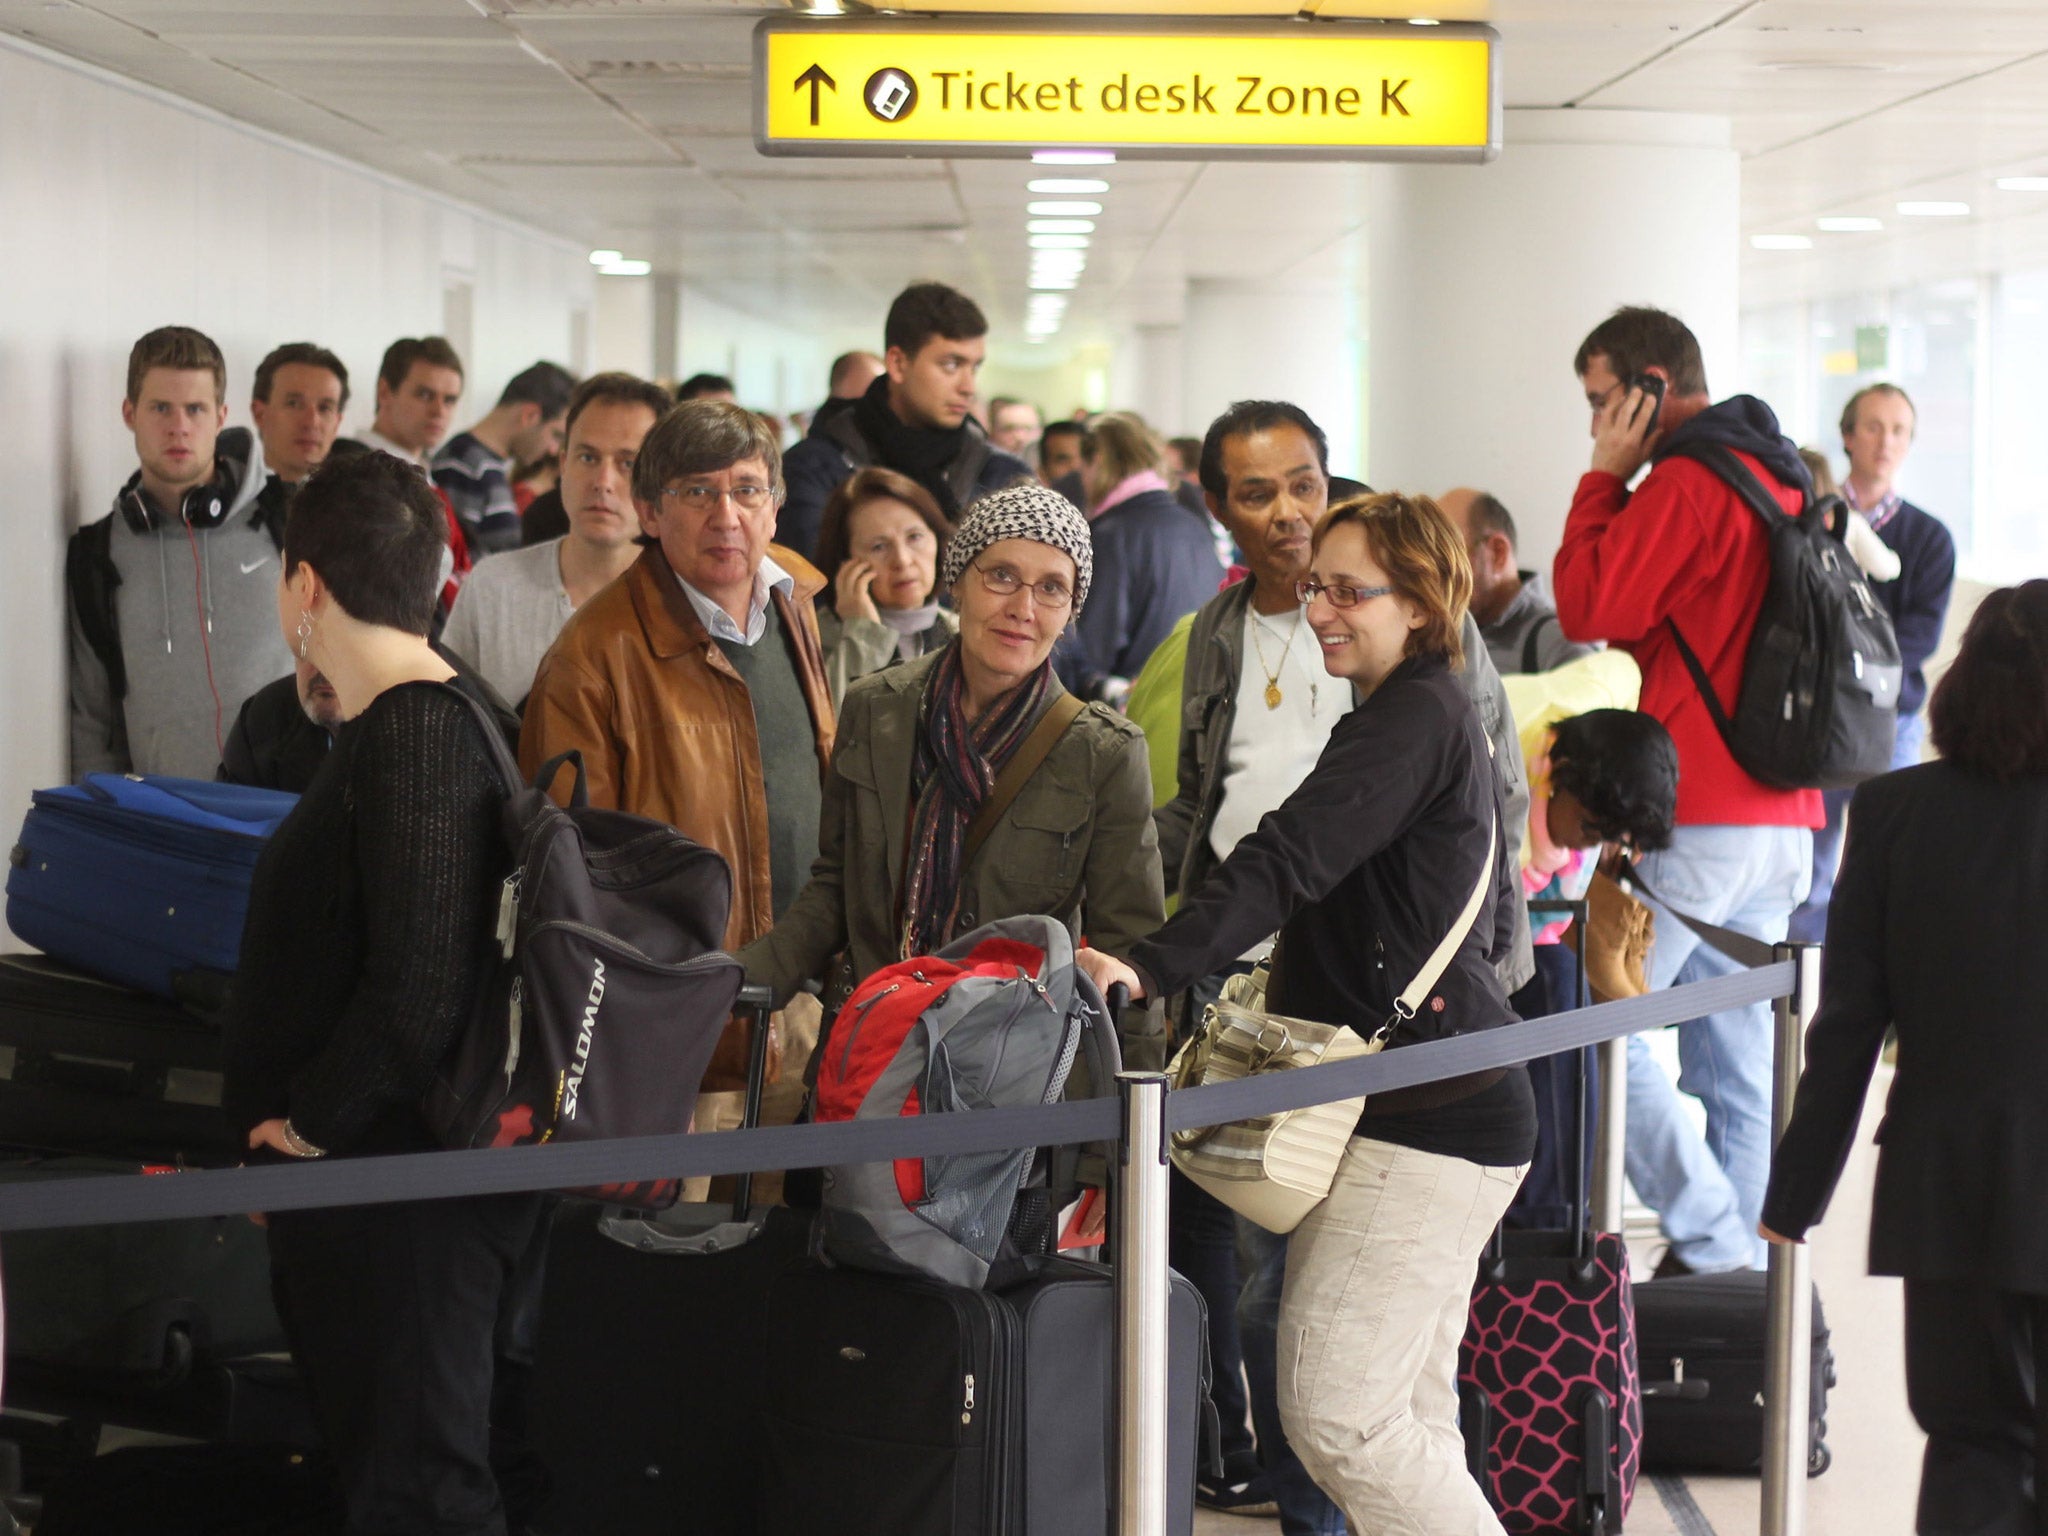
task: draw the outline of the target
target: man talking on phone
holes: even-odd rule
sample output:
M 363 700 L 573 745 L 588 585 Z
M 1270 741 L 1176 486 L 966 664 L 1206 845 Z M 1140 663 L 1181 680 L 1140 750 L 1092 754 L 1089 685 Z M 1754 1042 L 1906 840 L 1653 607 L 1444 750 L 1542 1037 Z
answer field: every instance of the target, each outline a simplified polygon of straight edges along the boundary
M 1581 344 L 1573 363 L 1591 413 L 1592 464 L 1578 484 L 1552 575 L 1559 619 L 1573 641 L 1605 640 L 1633 654 L 1643 674 L 1640 708 L 1664 724 L 1678 747 L 1681 770 L 1673 844 L 1638 864 L 1647 885 L 1675 910 L 1776 944 L 1809 882 L 1812 830 L 1823 822 L 1820 792 L 1768 788 L 1735 764 L 1679 651 L 1681 633 L 1720 699 L 1731 708 L 1770 571 L 1767 532 L 1756 514 L 1704 464 L 1680 452 L 1692 443 L 1726 446 L 1773 489 L 1787 513 L 1797 513 L 1809 486 L 1807 472 L 1767 404 L 1751 396 L 1711 402 L 1698 341 L 1678 318 L 1653 308 L 1627 307 L 1600 323 Z M 1764 1245 L 1755 1233 L 1769 1165 L 1773 1043 L 1769 1009 L 1761 1002 L 1678 1025 L 1681 1071 L 1675 1088 L 1640 1035 L 1629 1038 L 1626 1172 L 1671 1241 L 1658 1275 L 1764 1267 Z M 1738 968 L 1667 913 L 1660 913 L 1648 980 L 1656 988 L 1704 980 Z M 1707 1110 L 1704 1139 L 1682 1109 L 1680 1091 L 1698 1098 Z

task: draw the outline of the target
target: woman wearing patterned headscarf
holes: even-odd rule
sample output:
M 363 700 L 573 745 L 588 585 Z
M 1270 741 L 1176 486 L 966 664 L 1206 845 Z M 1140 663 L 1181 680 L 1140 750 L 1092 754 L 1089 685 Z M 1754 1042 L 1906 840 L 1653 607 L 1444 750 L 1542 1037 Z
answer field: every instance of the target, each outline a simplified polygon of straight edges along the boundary
M 908 956 L 927 954 L 981 924 L 1026 913 L 1055 916 L 1100 949 L 1120 954 L 1163 921 L 1162 877 L 1151 817 L 1147 754 L 1141 730 L 1099 703 L 1080 708 L 982 840 L 970 849 L 969 831 L 1006 766 L 1050 713 L 1076 707 L 1052 672 L 1049 653 L 1085 603 L 1092 573 L 1090 530 L 1067 498 L 1040 485 L 1018 485 L 972 504 L 949 542 L 940 580 L 959 617 L 958 637 L 938 652 L 857 680 L 846 693 L 821 817 L 820 854 L 811 879 L 770 934 L 740 953 L 752 979 L 770 984 L 780 1002 L 845 950 L 856 979 Z

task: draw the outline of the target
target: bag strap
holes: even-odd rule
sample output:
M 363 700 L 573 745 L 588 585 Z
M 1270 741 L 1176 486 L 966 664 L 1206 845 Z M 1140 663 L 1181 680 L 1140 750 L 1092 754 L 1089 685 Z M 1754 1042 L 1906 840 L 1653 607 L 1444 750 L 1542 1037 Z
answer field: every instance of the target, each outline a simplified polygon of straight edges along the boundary
M 1648 897 L 1690 929 L 1699 939 L 1738 964 L 1751 969 L 1772 965 L 1776 958 L 1771 946 L 1751 936 L 1689 916 L 1652 890 L 1633 868 L 1629 866 L 1613 878 L 1624 892 Z
M 1524 639 L 1521 656 L 1521 671 L 1526 675 L 1538 672 L 1539 645 L 1546 623 L 1559 623 L 1555 616 L 1539 614 L 1535 623 L 1531 626 Z
M 1487 854 L 1472 892 L 1458 917 L 1407 987 L 1395 1000 L 1393 1012 L 1373 1038 L 1381 1043 L 1389 1038 L 1401 1023 L 1414 1018 L 1420 1005 L 1437 983 L 1476 922 L 1489 886 L 1495 880 L 1499 832 L 1499 818 L 1496 811 L 1489 824 Z
M 1034 729 L 1011 757 L 993 783 L 988 796 L 966 832 L 963 863 L 971 861 L 1015 799 L 1064 733 L 1086 708 L 1086 703 L 1075 694 L 1063 692 L 1044 712 Z

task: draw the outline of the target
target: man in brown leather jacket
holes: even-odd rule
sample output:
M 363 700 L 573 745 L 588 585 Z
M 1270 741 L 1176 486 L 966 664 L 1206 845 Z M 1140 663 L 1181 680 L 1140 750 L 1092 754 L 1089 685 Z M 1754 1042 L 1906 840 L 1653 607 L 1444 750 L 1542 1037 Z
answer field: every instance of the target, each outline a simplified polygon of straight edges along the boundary
M 572 747 L 582 754 L 590 802 L 665 821 L 726 857 L 734 873 L 734 893 L 725 946 L 733 950 L 763 935 L 804 884 L 817 851 L 823 771 L 833 750 L 834 718 L 812 600 L 826 582 L 805 560 L 770 542 L 784 489 L 779 449 L 771 426 L 726 400 L 698 399 L 677 406 L 647 434 L 634 464 L 632 491 L 647 546 L 634 566 L 573 613 L 539 668 L 525 712 L 520 761 L 526 773 Z M 737 1030 L 722 1045 L 704 1084 L 720 1101 L 699 1104 L 699 1130 L 732 1121 L 745 1074 Z M 780 1082 L 795 1085 L 816 1035 L 815 1003 L 807 1017 L 782 1016 Z M 570 785 L 562 774 L 553 789 L 564 798 Z

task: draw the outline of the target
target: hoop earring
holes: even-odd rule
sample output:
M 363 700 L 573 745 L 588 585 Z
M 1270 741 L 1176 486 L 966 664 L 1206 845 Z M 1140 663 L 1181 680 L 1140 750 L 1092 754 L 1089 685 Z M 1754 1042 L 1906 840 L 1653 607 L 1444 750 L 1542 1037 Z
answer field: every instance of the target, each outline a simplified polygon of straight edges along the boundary
M 309 613 L 302 612 L 296 631 L 298 643 L 297 654 L 301 661 L 309 657 L 310 642 L 312 637 L 312 625 Z

